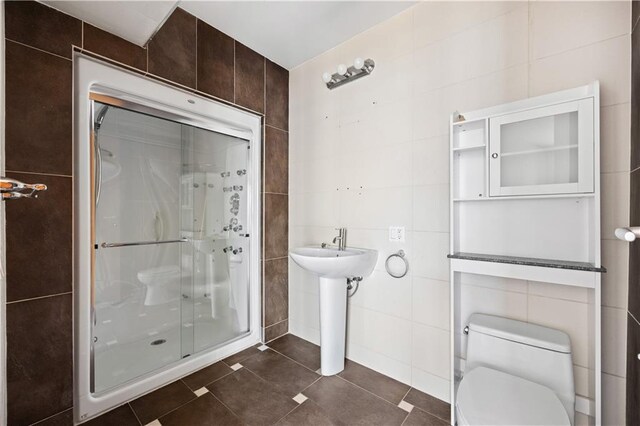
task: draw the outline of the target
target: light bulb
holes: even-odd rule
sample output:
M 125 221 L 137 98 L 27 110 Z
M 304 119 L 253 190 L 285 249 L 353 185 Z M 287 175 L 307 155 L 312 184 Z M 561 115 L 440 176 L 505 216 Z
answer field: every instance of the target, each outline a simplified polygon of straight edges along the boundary
M 337 72 L 341 75 L 345 75 L 347 72 L 347 66 L 344 64 L 339 64 L 337 70 Z
M 322 76 L 322 78 L 325 83 L 329 83 L 332 79 L 332 77 L 330 73 L 328 72 L 324 72 Z
M 362 69 L 364 65 L 364 60 L 361 58 L 359 57 L 354 60 L 354 68 L 358 69 Z

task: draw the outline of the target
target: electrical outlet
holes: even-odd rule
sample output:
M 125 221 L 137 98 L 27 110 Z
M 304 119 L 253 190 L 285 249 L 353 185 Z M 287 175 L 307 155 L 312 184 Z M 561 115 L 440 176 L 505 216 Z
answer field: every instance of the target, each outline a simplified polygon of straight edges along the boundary
M 391 226 L 393 227 L 389 227 L 389 241 L 396 242 L 405 242 L 405 227 L 397 227 Z

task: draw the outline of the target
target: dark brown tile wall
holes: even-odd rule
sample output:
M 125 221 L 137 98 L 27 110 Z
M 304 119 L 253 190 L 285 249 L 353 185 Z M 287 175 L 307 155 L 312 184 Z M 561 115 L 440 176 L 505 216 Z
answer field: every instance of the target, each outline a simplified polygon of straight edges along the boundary
M 50 187 L 39 199 L 7 204 L 7 327 L 9 424 L 27 424 L 46 419 L 49 424 L 69 424 L 72 402 L 72 168 L 72 52 L 74 47 L 136 69 L 147 76 L 192 89 L 203 96 L 212 96 L 263 114 L 267 139 L 263 151 L 264 174 L 267 178 L 263 192 L 264 244 L 262 256 L 269 278 L 263 279 L 264 315 L 271 322 L 263 324 L 263 334 L 271 340 L 288 332 L 287 214 L 288 169 L 288 72 L 250 49 L 184 11 L 177 8 L 145 49 L 35 1 L 5 1 L 6 74 L 6 174 L 22 180 L 45 183 Z M 192 378 L 195 383 L 208 374 L 227 373 L 226 367 L 220 365 Z M 114 418 L 130 417 L 128 405 L 113 411 Z M 212 414 L 220 408 L 212 404 Z
M 86 23 L 83 23 L 83 47 L 90 51 L 113 60 L 138 69 L 146 69 L 147 61 L 147 50 L 112 34 Z
M 197 54 L 198 58 L 197 71 L 197 86 L 198 90 L 229 101 L 233 102 L 234 98 L 234 40 L 230 37 L 202 21 L 198 21 L 197 32 Z
M 196 38 L 197 18 L 178 8 L 167 20 L 160 30 L 155 34 L 148 47 L 148 72 L 191 88 L 196 88 L 196 54 Z
M 628 346 L 627 367 L 627 391 L 626 414 L 626 421 L 627 425 L 640 425 L 640 382 L 637 377 L 640 377 L 640 363 L 636 355 L 640 353 L 640 324 L 628 313 L 627 329 L 628 337 L 627 348 Z
M 640 361 L 637 356 L 640 352 L 640 289 L 640 242 L 629 243 L 628 321 L 627 334 L 627 361 L 626 420 L 627 426 L 640 424 L 639 396 L 640 392 Z M 632 32 L 631 41 L 632 67 L 631 74 L 632 78 L 631 91 L 631 132 L 630 195 L 630 226 L 640 226 L 640 25 L 638 25 L 640 17 L 640 2 L 632 1 Z
M 7 304 L 6 310 L 7 322 L 7 346 L 8 424 L 29 424 L 56 414 L 71 407 L 73 399 L 72 386 L 72 294 L 67 294 Z
M 244 106 L 255 111 L 264 112 L 265 82 L 264 84 L 265 67 L 264 58 L 251 49 L 236 41 L 235 44 L 235 102 L 240 105 Z

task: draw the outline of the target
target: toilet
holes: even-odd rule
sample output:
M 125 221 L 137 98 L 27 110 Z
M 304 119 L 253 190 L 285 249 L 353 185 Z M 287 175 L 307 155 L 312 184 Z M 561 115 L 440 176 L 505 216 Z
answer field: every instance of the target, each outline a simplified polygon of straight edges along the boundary
M 146 294 L 144 304 L 148 306 L 163 304 L 180 297 L 180 290 L 181 270 L 178 265 L 165 265 L 140 271 L 137 275 L 139 281 L 146 286 Z
M 456 400 L 456 416 L 458 425 L 572 425 L 574 420 L 575 393 L 570 339 L 568 335 L 561 331 L 533 324 L 485 314 L 472 314 L 469 323 L 467 354 L 464 375 L 458 386 Z

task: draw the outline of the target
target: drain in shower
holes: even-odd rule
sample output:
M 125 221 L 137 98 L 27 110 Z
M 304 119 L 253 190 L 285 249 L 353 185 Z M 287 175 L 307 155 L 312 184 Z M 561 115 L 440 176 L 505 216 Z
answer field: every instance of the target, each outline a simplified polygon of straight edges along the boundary
M 159 339 L 151 342 L 150 345 L 155 346 L 160 345 L 166 343 L 166 339 Z

